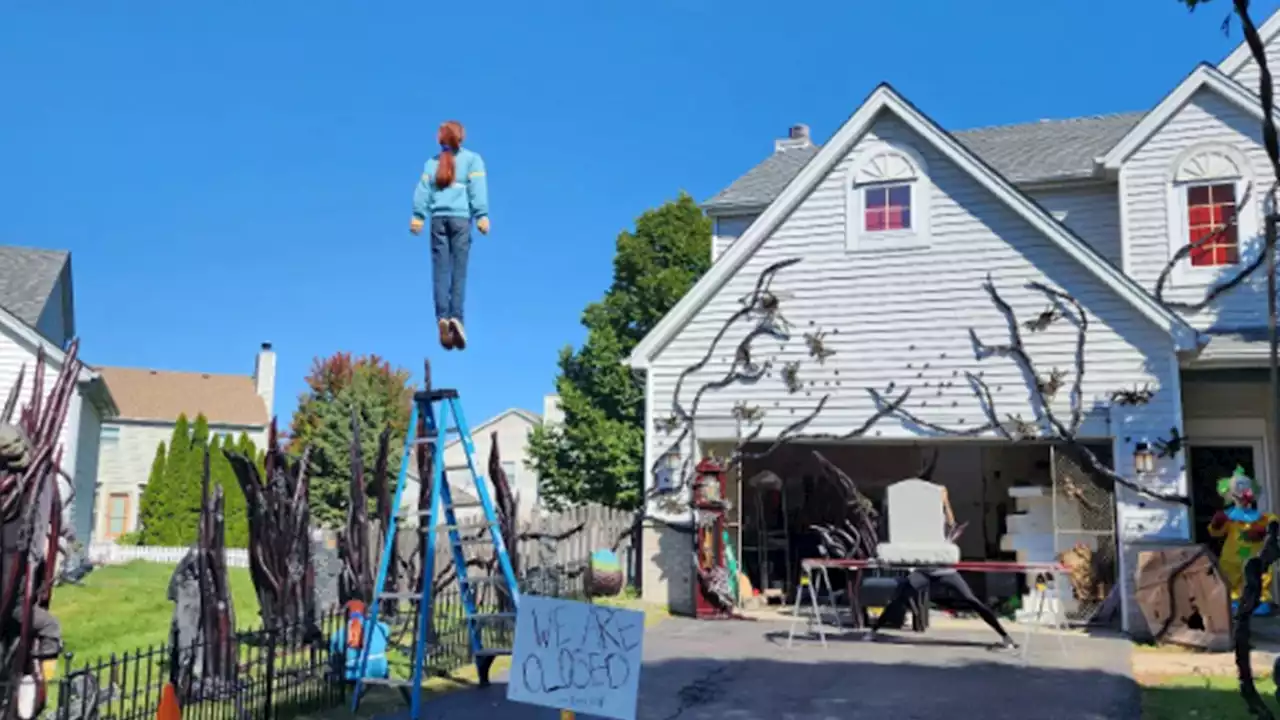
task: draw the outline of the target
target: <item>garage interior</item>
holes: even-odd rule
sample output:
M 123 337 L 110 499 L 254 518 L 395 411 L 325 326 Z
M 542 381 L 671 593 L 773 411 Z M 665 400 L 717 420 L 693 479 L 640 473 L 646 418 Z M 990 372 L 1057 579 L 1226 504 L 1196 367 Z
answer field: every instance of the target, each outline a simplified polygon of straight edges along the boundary
M 818 484 L 835 482 L 815 455 L 815 451 L 848 476 L 879 511 L 878 541 L 887 541 L 886 488 L 897 481 L 917 477 L 932 463 L 931 481 L 946 487 L 957 523 L 967 524 L 957 541 L 963 560 L 1050 562 L 1067 551 L 1067 561 L 1087 562 L 1090 575 L 1064 609 L 1071 620 L 1084 621 L 1096 613 L 1116 579 L 1115 495 L 1094 485 L 1085 474 L 1050 443 L 954 441 L 929 444 L 787 444 L 759 459 L 748 459 L 726 479 L 726 495 L 732 502 L 725 524 L 739 566 L 740 590 L 745 604 L 791 604 L 801 576 L 800 560 L 820 555 L 821 535 L 812 527 L 831 518 L 832 495 Z M 1028 607 L 1032 597 L 1025 574 L 965 573 L 975 593 L 1008 615 Z M 1088 446 L 1104 462 L 1111 462 L 1111 442 L 1105 439 Z M 765 452 L 768 444 L 747 445 L 744 457 Z M 774 473 L 782 483 L 760 481 Z M 863 598 L 863 602 L 876 606 L 876 598 Z M 732 448 L 715 448 L 722 457 Z M 946 596 L 934 603 L 946 608 Z M 841 579 L 834 579 L 837 588 L 845 586 Z

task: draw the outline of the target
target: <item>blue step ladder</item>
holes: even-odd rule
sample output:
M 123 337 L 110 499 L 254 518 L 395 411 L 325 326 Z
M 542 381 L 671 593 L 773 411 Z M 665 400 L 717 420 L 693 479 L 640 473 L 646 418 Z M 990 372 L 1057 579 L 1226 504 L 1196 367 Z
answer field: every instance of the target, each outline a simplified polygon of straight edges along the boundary
M 515 610 L 519 602 L 519 590 L 492 499 L 484 477 L 477 470 L 474 444 L 456 389 L 437 389 L 415 393 L 393 504 L 393 514 L 386 532 L 366 627 L 377 628 L 382 601 L 417 603 L 416 629 L 410 679 L 366 677 L 370 643 L 364 643 L 358 662 L 352 709 L 355 713 L 368 685 L 387 685 L 399 687 L 407 699 L 410 720 L 420 720 L 422 709 L 422 689 L 432 649 L 433 605 L 431 589 L 436 570 L 435 563 L 437 536 L 446 531 L 459 587 L 470 647 L 482 685 L 487 684 L 489 670 L 496 656 L 511 655 L 511 647 L 485 646 L 486 628 L 507 626 L 510 630 L 503 637 L 514 639 Z M 422 525 L 421 569 L 425 593 L 405 592 L 386 588 L 390 560 L 395 552 L 398 524 L 409 517 L 417 518 Z M 429 509 L 401 512 L 412 451 L 423 445 L 433 447 Z M 445 476 L 444 453 L 449 436 L 458 436 L 463 447 L 476 502 L 454 503 L 452 490 Z M 497 557 L 498 572 L 486 577 L 469 574 L 464 547 L 491 545 Z M 506 596 L 510 601 L 494 603 L 495 607 L 478 608 L 477 587 L 487 584 L 498 591 L 491 595 Z M 483 510 L 483 522 L 460 525 L 455 510 L 478 507 Z M 462 537 L 462 530 L 483 529 L 471 537 Z M 425 431 L 418 435 L 419 418 Z

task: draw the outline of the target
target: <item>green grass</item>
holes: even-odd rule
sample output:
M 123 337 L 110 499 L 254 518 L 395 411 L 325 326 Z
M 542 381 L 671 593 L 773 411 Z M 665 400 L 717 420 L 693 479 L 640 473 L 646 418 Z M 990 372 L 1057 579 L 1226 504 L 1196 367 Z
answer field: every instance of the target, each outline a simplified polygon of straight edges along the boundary
M 115 653 L 119 655 L 167 642 L 174 605 L 167 598 L 168 582 L 174 570 L 174 565 L 138 561 L 123 565 L 100 567 L 85 577 L 82 586 L 65 585 L 55 588 L 50 609 L 61 625 L 66 650 L 74 653 L 74 664 L 92 662 Z M 259 626 L 258 605 L 248 569 L 229 567 L 228 572 L 237 624 L 240 628 L 251 629 Z
M 1206 676 L 1195 675 L 1159 678 L 1145 684 L 1143 688 L 1143 720 L 1251 720 L 1252 716 L 1246 709 L 1244 702 L 1239 694 L 1237 681 L 1234 676 Z M 1259 680 L 1257 684 L 1259 691 L 1275 713 L 1277 708 L 1274 698 L 1276 687 L 1273 682 Z

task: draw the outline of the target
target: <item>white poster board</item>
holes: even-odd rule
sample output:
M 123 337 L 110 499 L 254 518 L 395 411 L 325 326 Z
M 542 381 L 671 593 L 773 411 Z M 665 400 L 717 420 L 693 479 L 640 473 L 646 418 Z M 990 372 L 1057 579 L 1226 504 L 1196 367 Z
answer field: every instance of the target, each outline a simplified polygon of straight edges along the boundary
M 587 715 L 620 720 L 634 720 L 636 715 L 644 626 L 644 612 L 531 595 L 521 595 L 519 604 L 507 698 L 511 701 L 573 711 Z

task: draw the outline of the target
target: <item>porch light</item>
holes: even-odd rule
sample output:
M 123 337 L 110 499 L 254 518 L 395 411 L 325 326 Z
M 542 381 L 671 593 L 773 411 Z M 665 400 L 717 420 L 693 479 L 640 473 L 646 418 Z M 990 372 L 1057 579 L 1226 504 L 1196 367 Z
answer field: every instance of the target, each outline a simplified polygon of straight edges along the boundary
M 1142 474 L 1148 474 L 1154 472 L 1155 466 L 1155 456 L 1148 442 L 1144 440 L 1135 444 L 1134 455 L 1134 466 L 1137 473 Z
M 654 486 L 655 492 L 667 492 L 673 489 L 675 480 L 679 472 L 681 463 L 679 454 L 675 452 L 668 452 L 663 454 L 656 473 Z

